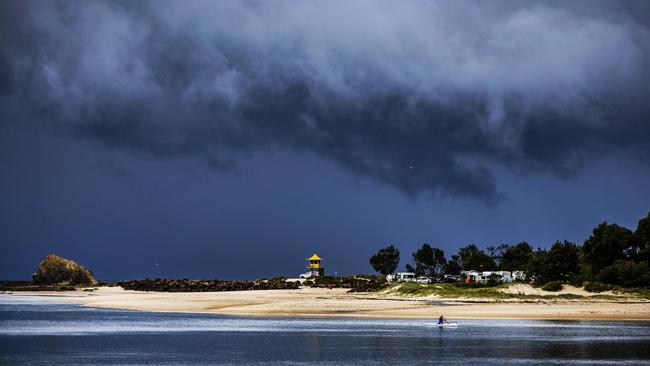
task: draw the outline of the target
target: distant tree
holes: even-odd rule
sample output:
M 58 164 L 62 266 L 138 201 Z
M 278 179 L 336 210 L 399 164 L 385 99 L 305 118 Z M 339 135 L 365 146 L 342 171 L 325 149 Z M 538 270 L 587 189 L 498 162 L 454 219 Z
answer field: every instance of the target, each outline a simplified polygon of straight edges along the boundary
M 500 269 L 508 271 L 526 271 L 533 257 L 533 248 L 526 242 L 522 242 L 512 246 L 507 246 L 501 257 Z
M 594 275 L 614 261 L 625 259 L 633 252 L 633 247 L 634 235 L 631 230 L 614 224 L 608 224 L 605 222 L 596 227 L 593 231 L 591 236 L 585 241 L 582 248 L 584 255 L 584 261 L 589 267 L 590 273 Z
M 407 263 L 405 266 L 406 273 L 407 272 L 416 273 L 414 274 L 419 275 L 422 273 L 418 273 L 418 271 L 412 265 Z
M 650 268 L 648 261 L 636 262 L 632 260 L 617 260 L 610 265 L 602 269 L 598 274 L 596 278 L 597 281 L 609 284 L 619 285 L 625 287 L 650 287 Z
M 481 250 L 474 244 L 471 244 L 465 247 L 460 248 L 458 253 L 461 259 L 462 266 L 464 270 L 476 270 L 480 271 L 489 270 L 493 270 L 497 268 L 495 261 Z
M 510 247 L 509 245 L 504 243 L 498 246 L 489 246 L 486 248 L 488 253 L 491 258 L 495 261 L 497 268 L 501 269 L 502 260 L 504 252 Z
M 533 254 L 532 258 L 526 271 L 527 277 L 531 279 L 536 283 L 546 283 L 551 281 L 550 277 L 550 272 L 547 267 L 548 259 L 548 251 L 538 248 Z
M 647 216 L 639 221 L 636 229 L 634 233 L 635 257 L 638 261 L 650 261 L 650 211 Z
M 553 281 L 558 281 L 565 282 L 574 278 L 580 271 L 580 247 L 573 243 L 565 240 L 564 242 L 556 241 L 548 251 L 539 249 L 532 254 L 532 260 L 529 262 L 527 274 L 537 283 L 545 283 Z
M 380 273 L 383 275 L 387 275 L 395 272 L 399 264 L 400 258 L 400 254 L 399 250 L 392 245 L 387 247 L 379 250 L 376 254 L 371 257 L 369 261 L 371 265 L 375 271 Z
M 580 272 L 580 247 L 570 241 L 564 240 L 563 242 L 557 241 L 553 245 L 549 251 L 546 264 L 548 273 L 547 278 L 552 281 L 554 280 L 567 281 Z
M 423 274 L 429 274 L 433 272 L 434 264 L 434 256 L 433 249 L 428 243 L 424 243 L 421 248 L 411 254 L 415 265 L 416 272 L 418 275 Z
M 424 243 L 421 248 L 411 254 L 416 265 L 415 269 L 417 274 L 435 275 L 441 271 L 446 262 L 446 259 L 444 255 L 444 251 L 438 248 L 432 248 L 428 243 Z
M 445 267 L 444 268 L 444 273 L 446 274 L 457 275 L 462 271 L 461 261 L 459 256 L 457 255 L 452 255 L 450 259 L 446 263 Z

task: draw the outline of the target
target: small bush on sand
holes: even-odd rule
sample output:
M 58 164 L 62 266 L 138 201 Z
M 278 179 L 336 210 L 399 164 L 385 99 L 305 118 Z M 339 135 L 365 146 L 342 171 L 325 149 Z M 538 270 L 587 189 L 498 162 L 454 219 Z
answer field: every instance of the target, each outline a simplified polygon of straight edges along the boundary
M 586 282 L 584 285 L 584 289 L 589 292 L 593 292 L 600 293 L 598 292 L 608 291 L 613 289 L 613 286 L 608 284 L 604 284 L 599 282 Z
M 546 283 L 542 288 L 543 291 L 556 292 L 561 291 L 563 287 L 562 283 L 559 281 L 553 281 Z

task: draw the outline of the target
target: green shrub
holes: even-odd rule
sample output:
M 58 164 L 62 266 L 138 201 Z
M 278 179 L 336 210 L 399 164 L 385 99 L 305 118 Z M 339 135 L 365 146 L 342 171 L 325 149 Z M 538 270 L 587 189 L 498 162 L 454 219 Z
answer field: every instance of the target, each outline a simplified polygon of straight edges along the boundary
M 563 284 L 559 281 L 553 281 L 546 283 L 542 288 L 543 291 L 556 292 L 561 291 L 563 287 Z
M 601 270 L 596 277 L 599 282 L 618 285 L 625 287 L 650 287 L 650 267 L 647 261 L 641 262 L 636 262 L 629 260 L 618 260 Z
M 600 293 L 598 292 L 608 291 L 613 289 L 613 286 L 608 284 L 604 284 L 599 282 L 586 282 L 584 285 L 584 289 L 589 292 L 593 292 Z
M 311 287 L 315 285 L 313 281 L 311 280 L 307 280 L 302 283 L 303 286 L 307 286 Z
M 498 274 L 494 273 L 493 273 L 488 277 L 487 284 L 490 286 L 496 286 L 500 284 L 501 284 L 502 278 L 502 276 Z

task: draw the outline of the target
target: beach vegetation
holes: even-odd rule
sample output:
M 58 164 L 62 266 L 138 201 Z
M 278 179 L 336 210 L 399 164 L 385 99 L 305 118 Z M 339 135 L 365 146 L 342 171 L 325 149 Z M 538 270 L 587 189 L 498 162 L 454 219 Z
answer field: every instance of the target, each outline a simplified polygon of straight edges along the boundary
M 557 292 L 562 290 L 563 286 L 562 282 L 558 281 L 551 281 L 542 286 L 542 290 L 552 292 Z
M 634 233 L 634 246 L 632 255 L 637 261 L 642 262 L 646 262 L 650 261 L 650 211 L 647 216 L 639 221 L 636 229 Z
M 433 248 L 429 243 L 424 243 L 418 250 L 412 253 L 412 258 L 415 264 L 415 274 L 418 276 L 435 276 L 443 270 L 447 262 L 443 250 L 439 248 Z
M 596 275 L 607 266 L 614 261 L 627 259 L 634 251 L 633 239 L 634 235 L 632 231 L 616 224 L 610 224 L 604 222 L 593 229 L 591 236 L 585 241 L 582 248 L 583 256 L 583 261 L 591 274 Z
M 601 223 L 594 228 L 589 236 L 581 245 L 566 240 L 556 241 L 547 249 L 539 247 L 535 250 L 528 242 L 521 242 L 515 245 L 503 244 L 496 246 L 488 246 L 485 251 L 474 244 L 469 244 L 461 248 L 447 260 L 442 250 L 425 243 L 412 256 L 415 267 L 409 262 L 405 266 L 407 271 L 422 275 L 457 275 L 463 283 L 467 278 L 461 271 L 522 271 L 526 275 L 517 277 L 536 286 L 543 286 L 551 282 L 581 286 L 597 291 L 600 285 L 626 289 L 642 289 L 634 293 L 643 294 L 650 289 L 650 213 L 639 221 L 634 231 L 616 224 Z M 494 285 L 499 282 L 494 278 L 489 284 Z
M 400 258 L 400 251 L 392 245 L 388 246 L 388 247 L 380 249 L 376 254 L 371 257 L 369 261 L 371 265 L 376 272 L 380 273 L 384 276 L 395 272 L 399 264 Z
M 604 284 L 600 282 L 585 282 L 583 286 L 585 290 L 589 292 L 593 292 L 597 293 L 607 291 L 614 289 L 614 286 L 609 284 Z
M 459 255 L 451 255 L 450 259 L 446 262 L 444 269 L 443 269 L 445 274 L 454 275 L 458 275 L 462 272 L 462 267 L 461 260 Z
M 497 265 L 494 259 L 488 255 L 474 244 L 470 244 L 465 247 L 459 248 L 458 254 L 461 260 L 462 267 L 465 269 L 472 269 L 481 271 L 497 270 Z
M 461 298 L 491 300 L 505 300 L 509 299 L 530 300 L 574 300 L 585 299 L 584 295 L 568 293 L 552 294 L 530 294 L 514 293 L 503 291 L 509 285 L 490 286 L 486 284 L 472 284 L 456 283 L 434 284 L 402 283 L 400 284 L 395 284 L 383 290 L 384 293 L 398 294 L 405 296 L 421 297 L 432 296 L 443 298 Z
M 510 271 L 515 271 L 527 269 L 529 264 L 533 258 L 533 248 L 526 242 L 521 242 L 515 245 L 503 244 L 497 247 L 496 256 L 493 250 L 491 255 L 498 263 L 499 270 Z

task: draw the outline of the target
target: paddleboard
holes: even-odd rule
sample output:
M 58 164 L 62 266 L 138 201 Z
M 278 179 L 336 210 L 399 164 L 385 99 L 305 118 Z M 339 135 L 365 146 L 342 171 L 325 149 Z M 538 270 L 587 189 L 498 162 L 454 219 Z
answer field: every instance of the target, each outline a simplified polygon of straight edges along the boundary
M 458 327 L 458 323 L 444 323 L 442 324 L 438 324 L 436 325 L 440 328 L 454 328 Z

